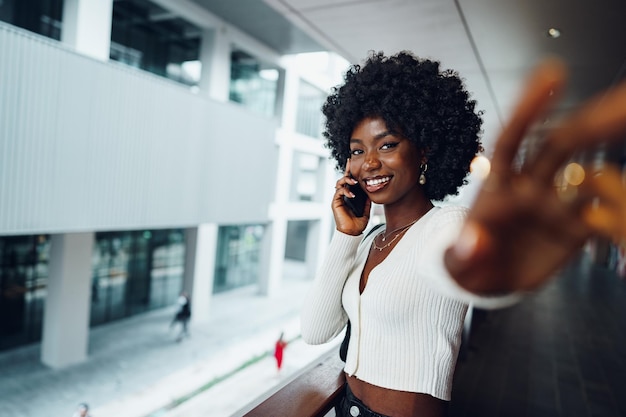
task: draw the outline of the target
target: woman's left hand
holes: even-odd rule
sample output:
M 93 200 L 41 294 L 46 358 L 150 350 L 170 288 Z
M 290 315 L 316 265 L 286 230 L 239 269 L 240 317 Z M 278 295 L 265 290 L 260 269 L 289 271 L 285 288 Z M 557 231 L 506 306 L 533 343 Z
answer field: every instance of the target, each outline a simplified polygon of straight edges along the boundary
M 613 174 L 594 176 L 596 172 L 585 172 L 586 180 L 581 184 L 559 189 L 555 184 L 557 173 L 563 172 L 564 166 L 579 151 L 592 150 L 602 143 L 615 143 L 626 138 L 626 83 L 604 93 L 600 97 L 589 101 L 549 132 L 537 151 L 528 157 L 520 167 L 515 164 L 519 147 L 531 125 L 542 118 L 564 84 L 565 70 L 560 62 L 552 60 L 544 63 L 533 72 L 511 119 L 497 140 L 492 160 L 492 169 L 477 196 L 458 240 L 445 254 L 446 266 L 453 277 L 461 286 L 475 293 L 487 295 L 535 289 L 551 278 L 557 270 L 581 248 L 586 240 L 595 233 L 614 233 L 620 223 L 625 234 L 626 208 L 624 184 L 617 185 Z M 593 208 L 597 201 L 604 202 L 603 206 L 611 214 L 608 218 Z

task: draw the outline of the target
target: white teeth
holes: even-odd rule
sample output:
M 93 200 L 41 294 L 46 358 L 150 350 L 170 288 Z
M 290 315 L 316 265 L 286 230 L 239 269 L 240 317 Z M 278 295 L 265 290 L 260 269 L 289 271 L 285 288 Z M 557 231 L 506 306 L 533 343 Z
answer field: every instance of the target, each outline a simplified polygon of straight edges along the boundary
M 372 186 L 378 185 L 389 181 L 390 179 L 390 177 L 385 177 L 383 178 L 368 180 L 366 182 L 367 185 Z

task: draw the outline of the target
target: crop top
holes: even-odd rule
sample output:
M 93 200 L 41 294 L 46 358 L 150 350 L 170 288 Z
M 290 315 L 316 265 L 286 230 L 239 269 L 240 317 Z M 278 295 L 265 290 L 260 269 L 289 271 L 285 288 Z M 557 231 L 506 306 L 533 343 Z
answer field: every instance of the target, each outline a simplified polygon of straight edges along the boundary
M 512 304 L 520 298 L 519 294 L 494 297 L 480 297 L 462 289 L 448 274 L 443 264 L 443 252 L 457 236 L 468 209 L 460 207 L 433 207 L 409 229 L 384 260 L 371 270 L 364 292 L 359 294 L 359 281 L 375 234 L 366 238 L 335 232 L 328 248 L 326 258 L 319 270 L 301 311 L 301 330 L 304 341 L 310 344 L 323 344 L 335 338 L 344 328 L 349 317 L 351 324 L 351 333 L 344 372 L 374 385 L 396 390 L 425 393 L 444 400 L 450 400 L 452 380 L 461 341 L 464 319 L 469 303 L 485 308 L 496 308 Z

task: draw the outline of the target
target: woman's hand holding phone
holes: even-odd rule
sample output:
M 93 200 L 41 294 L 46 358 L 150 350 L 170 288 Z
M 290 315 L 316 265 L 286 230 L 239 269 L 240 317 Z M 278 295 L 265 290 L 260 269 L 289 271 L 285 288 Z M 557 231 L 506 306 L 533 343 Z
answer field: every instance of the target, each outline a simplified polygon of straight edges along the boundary
M 368 224 L 370 216 L 371 202 L 364 190 L 360 187 L 357 181 L 350 175 L 350 160 L 348 159 L 344 176 L 339 179 L 336 184 L 336 191 L 332 203 L 332 208 L 337 228 L 341 232 L 352 235 L 357 235 L 361 234 Z

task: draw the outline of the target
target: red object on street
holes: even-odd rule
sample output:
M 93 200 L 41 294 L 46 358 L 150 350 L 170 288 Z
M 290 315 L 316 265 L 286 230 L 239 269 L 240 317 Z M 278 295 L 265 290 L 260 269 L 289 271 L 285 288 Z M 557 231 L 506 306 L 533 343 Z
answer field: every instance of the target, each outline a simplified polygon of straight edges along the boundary
M 287 344 L 283 339 L 283 335 L 281 334 L 280 338 L 278 340 L 275 345 L 274 356 L 276 360 L 277 366 L 278 371 L 280 371 L 282 366 L 284 347 L 285 348 Z

